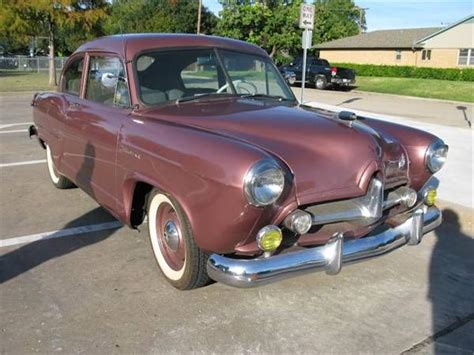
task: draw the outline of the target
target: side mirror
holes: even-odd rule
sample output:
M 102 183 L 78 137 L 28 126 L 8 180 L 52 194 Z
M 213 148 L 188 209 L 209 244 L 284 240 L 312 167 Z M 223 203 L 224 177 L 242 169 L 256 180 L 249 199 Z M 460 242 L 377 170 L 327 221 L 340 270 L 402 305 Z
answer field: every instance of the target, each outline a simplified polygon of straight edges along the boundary
M 107 73 L 103 73 L 100 80 L 102 85 L 107 88 L 111 88 L 115 87 L 117 83 L 118 77 L 112 73 L 106 72 Z

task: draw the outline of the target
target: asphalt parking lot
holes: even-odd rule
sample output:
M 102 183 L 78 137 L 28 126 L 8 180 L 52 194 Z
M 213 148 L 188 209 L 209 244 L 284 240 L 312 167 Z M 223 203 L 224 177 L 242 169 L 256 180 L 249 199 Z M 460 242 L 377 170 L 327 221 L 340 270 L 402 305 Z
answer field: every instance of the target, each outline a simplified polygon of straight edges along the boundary
M 254 289 L 235 289 L 216 283 L 194 291 L 178 291 L 169 286 L 155 264 L 146 234 L 123 228 L 80 189 L 56 190 L 49 181 L 44 152 L 36 142 L 28 139 L 26 130 L 31 119 L 30 95 L 0 96 L 0 353 L 105 353 L 183 352 L 222 353 L 269 352 L 336 353 L 473 353 L 474 346 L 474 236 L 468 220 L 473 210 L 457 205 L 443 204 L 446 220 L 438 230 L 426 236 L 419 246 L 402 248 L 384 257 L 345 267 L 339 275 L 330 277 L 322 273 L 311 274 Z

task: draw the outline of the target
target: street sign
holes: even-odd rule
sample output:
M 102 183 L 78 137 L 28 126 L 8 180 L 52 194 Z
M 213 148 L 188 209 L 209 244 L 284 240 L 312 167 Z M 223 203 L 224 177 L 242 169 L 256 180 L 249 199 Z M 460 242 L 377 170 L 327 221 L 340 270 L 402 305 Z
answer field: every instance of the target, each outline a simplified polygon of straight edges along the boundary
M 314 26 L 314 18 L 315 6 L 310 4 L 302 3 L 300 7 L 300 11 L 299 26 L 301 29 L 305 29 L 312 30 Z
M 304 30 L 302 33 L 302 48 L 305 49 L 311 49 L 312 45 L 312 31 L 310 30 Z

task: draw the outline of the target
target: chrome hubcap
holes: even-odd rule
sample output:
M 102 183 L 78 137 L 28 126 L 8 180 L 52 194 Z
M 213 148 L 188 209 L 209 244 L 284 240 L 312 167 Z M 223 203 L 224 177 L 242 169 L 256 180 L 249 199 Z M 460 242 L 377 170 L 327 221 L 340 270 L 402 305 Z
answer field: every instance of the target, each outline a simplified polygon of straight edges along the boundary
M 174 221 L 170 220 L 166 222 L 165 227 L 163 233 L 163 238 L 167 246 L 173 251 L 177 251 L 179 246 L 180 234 L 177 226 Z

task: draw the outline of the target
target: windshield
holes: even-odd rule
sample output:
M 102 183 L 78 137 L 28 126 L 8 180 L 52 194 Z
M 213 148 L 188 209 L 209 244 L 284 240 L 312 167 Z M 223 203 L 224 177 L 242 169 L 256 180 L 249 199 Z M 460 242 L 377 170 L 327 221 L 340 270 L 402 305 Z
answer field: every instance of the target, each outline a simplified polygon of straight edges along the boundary
M 224 50 L 208 49 L 192 49 L 190 50 L 174 50 L 158 51 L 144 54 L 138 57 L 135 64 L 137 73 L 139 94 L 141 101 L 147 105 L 156 105 L 171 101 L 184 101 L 195 98 L 208 99 L 227 95 L 253 97 L 257 99 L 276 98 L 283 100 L 294 101 L 294 96 L 278 72 L 270 59 L 255 55 Z

